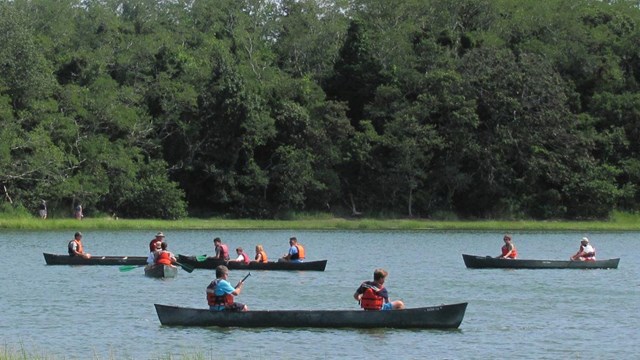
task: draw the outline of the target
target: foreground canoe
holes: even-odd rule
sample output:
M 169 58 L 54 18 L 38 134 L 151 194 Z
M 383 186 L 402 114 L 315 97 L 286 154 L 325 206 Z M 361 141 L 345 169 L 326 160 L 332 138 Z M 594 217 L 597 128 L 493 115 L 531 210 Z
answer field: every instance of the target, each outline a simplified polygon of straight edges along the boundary
M 47 253 L 43 253 L 47 265 L 145 265 L 147 260 L 147 256 L 92 256 L 91 258 L 87 259 L 78 256 L 60 255 Z
M 178 261 L 181 263 L 186 264 L 194 268 L 205 269 L 214 269 L 220 265 L 225 265 L 231 270 L 236 270 L 240 269 L 245 270 L 287 270 L 310 271 L 324 271 L 326 266 L 327 260 L 296 262 L 269 262 L 265 263 L 251 262 L 248 264 L 233 261 L 227 262 L 223 260 L 209 257 L 199 262 L 195 256 L 178 255 Z
M 287 310 L 238 312 L 218 311 L 155 304 L 156 311 L 162 325 L 173 326 L 197 326 L 204 327 L 208 326 L 231 327 L 282 327 L 286 328 L 297 327 L 336 328 L 411 328 L 434 329 L 455 329 L 459 327 L 466 311 L 467 303 L 445 305 L 390 311 L 336 310 Z
M 467 268 L 478 269 L 504 268 L 507 269 L 617 269 L 620 258 L 592 261 L 546 260 L 510 259 L 502 259 L 483 256 L 476 256 L 463 254 L 462 256 Z
M 174 278 L 177 277 L 178 267 L 170 265 L 166 265 L 156 264 L 158 265 L 149 266 L 145 267 L 144 271 L 146 276 L 154 278 Z

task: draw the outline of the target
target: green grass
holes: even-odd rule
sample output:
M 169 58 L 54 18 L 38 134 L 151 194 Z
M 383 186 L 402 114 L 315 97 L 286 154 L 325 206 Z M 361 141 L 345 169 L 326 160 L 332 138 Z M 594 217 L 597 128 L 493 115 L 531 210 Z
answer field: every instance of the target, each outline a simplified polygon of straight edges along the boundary
M 468 230 L 535 231 L 640 231 L 640 215 L 616 212 L 607 221 L 535 221 L 531 220 L 513 221 L 486 220 L 470 221 L 441 221 L 421 219 L 376 219 L 372 218 L 350 219 L 331 217 L 326 214 L 296 215 L 290 220 L 263 220 L 212 218 L 206 219 L 163 220 L 145 219 L 140 220 L 103 218 L 87 218 L 83 220 L 67 219 L 51 219 L 43 220 L 31 217 L 4 217 L 0 213 L 0 229 L 37 230 L 166 230 L 198 229 L 217 230 L 242 229 L 269 230 L 455 230 L 464 231 Z

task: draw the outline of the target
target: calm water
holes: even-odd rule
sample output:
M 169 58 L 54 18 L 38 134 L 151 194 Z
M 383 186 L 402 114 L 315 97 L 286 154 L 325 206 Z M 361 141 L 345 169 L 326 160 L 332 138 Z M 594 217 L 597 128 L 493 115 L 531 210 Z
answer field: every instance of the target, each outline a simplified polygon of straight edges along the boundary
M 351 296 L 361 281 L 370 279 L 374 268 L 384 266 L 390 273 L 387 284 L 392 299 L 403 299 L 409 307 L 427 306 L 445 303 L 470 302 L 460 330 L 449 331 L 429 330 L 238 329 L 161 327 L 152 303 L 205 307 L 205 288 L 214 275 L 212 270 L 197 270 L 190 274 L 181 270 L 177 279 L 161 280 L 146 278 L 141 268 L 123 274 L 117 267 L 87 266 L 45 266 L 42 252 L 64 253 L 73 232 L 4 232 L 0 233 L 0 251 L 6 260 L 0 281 L 0 344 L 68 359 L 113 358 L 153 359 L 198 354 L 214 359 L 259 358 L 362 358 L 394 356 L 399 359 L 435 358 L 442 359 L 531 358 L 589 358 L 604 359 L 639 358 L 640 350 L 637 345 L 640 302 L 639 233 L 513 233 L 521 258 L 566 259 L 576 251 L 582 236 L 589 235 L 601 258 L 622 257 L 618 270 L 467 270 L 460 254 L 497 255 L 502 242 L 502 233 L 440 232 L 296 232 L 299 241 L 306 246 L 308 259 L 329 259 L 326 272 L 253 272 L 238 300 L 249 305 L 250 309 L 354 309 L 358 306 Z M 270 257 L 275 258 L 287 251 L 289 231 L 165 231 L 170 250 L 185 254 L 212 254 L 212 237 L 219 236 L 232 248 L 239 246 L 253 250 L 256 243 L 263 244 Z M 157 228 L 143 232 L 84 232 L 85 249 L 95 255 L 143 255 Z M 232 270 L 230 281 L 236 283 L 245 273 Z

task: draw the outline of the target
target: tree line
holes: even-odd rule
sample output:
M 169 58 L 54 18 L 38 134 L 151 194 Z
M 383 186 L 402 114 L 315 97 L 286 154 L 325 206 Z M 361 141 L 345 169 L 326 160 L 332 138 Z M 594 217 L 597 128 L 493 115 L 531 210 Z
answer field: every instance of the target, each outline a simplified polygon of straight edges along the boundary
M 71 209 L 81 202 L 87 211 L 133 218 L 182 218 L 189 214 L 269 218 L 297 211 L 435 218 L 491 218 L 580 219 L 605 218 L 612 210 L 637 211 L 640 207 L 640 11 L 636 1 L 554 0 L 62 0 L 17 0 L 0 2 L 0 186 L 3 208 L 35 209 L 44 198 L 52 209 Z

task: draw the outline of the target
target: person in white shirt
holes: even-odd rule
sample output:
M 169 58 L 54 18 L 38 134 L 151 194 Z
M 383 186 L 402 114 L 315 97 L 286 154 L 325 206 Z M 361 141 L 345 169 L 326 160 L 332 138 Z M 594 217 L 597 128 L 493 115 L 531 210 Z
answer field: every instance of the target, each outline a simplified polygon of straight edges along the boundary
M 586 237 L 582 237 L 581 244 L 578 252 L 571 257 L 571 260 L 576 261 L 596 261 L 596 253 L 595 248 L 591 245 L 589 239 Z

